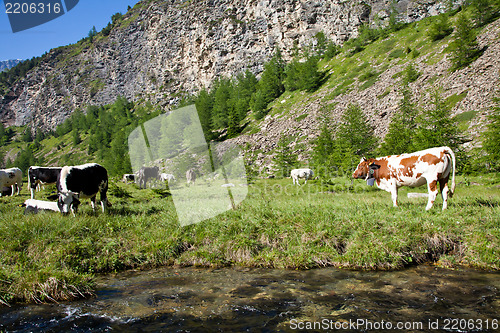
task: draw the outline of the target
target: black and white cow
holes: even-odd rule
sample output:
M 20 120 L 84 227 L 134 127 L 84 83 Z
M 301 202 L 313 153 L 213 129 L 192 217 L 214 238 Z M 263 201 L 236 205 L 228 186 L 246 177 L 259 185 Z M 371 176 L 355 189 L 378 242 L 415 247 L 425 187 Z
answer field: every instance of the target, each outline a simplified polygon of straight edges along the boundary
M 41 184 L 56 184 L 60 173 L 62 169 L 61 167 L 49 167 L 31 166 L 28 171 L 28 185 L 30 189 L 31 193 L 31 199 L 35 199 L 35 189 Z
M 138 172 L 137 183 L 138 181 L 139 188 L 146 188 L 146 185 L 149 179 L 159 179 L 159 168 L 155 166 L 156 167 L 142 167 Z
M 101 165 L 94 163 L 74 166 L 64 166 L 61 171 L 57 181 L 58 199 L 58 205 L 59 209 L 63 214 L 67 214 L 71 210 L 74 214 L 77 212 L 80 199 L 90 198 L 93 210 L 95 210 L 96 194 L 100 193 L 100 199 L 103 212 L 105 212 L 107 207 L 111 205 L 107 200 L 108 180 L 107 170 Z

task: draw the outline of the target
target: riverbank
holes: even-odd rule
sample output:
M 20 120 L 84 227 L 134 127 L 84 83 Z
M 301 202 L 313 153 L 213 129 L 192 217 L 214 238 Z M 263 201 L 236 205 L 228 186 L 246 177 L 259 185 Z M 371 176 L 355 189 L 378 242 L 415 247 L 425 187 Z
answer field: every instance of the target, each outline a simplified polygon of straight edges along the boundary
M 132 268 L 143 269 L 166 266 L 194 266 L 221 267 L 230 265 L 294 269 L 306 269 L 329 266 L 352 269 L 377 270 L 399 269 L 411 265 L 431 262 L 444 267 L 468 266 L 490 270 L 500 270 L 500 176 L 492 175 L 471 179 L 457 178 L 457 190 L 446 211 L 441 211 L 441 199 L 437 200 L 432 210 L 425 211 L 426 198 L 408 199 L 407 192 L 425 192 L 426 188 L 400 189 L 400 207 L 393 209 L 389 193 L 369 187 L 362 181 L 356 181 L 352 191 L 345 191 L 349 184 L 340 179 L 329 185 L 309 181 L 306 186 L 291 186 L 291 179 L 273 180 L 260 180 L 249 186 L 248 196 L 236 209 L 197 224 L 179 227 L 172 199 L 165 191 L 138 190 L 135 185 L 112 182 L 109 200 L 114 204 L 108 215 L 93 213 L 89 205 L 83 204 L 77 217 L 50 213 L 26 216 L 18 205 L 30 196 L 24 186 L 21 197 L 0 197 L 0 302 L 7 304 L 19 302 L 50 302 L 91 296 L 95 287 L 93 275 L 97 273 L 117 272 Z M 49 189 L 36 196 L 43 198 Z

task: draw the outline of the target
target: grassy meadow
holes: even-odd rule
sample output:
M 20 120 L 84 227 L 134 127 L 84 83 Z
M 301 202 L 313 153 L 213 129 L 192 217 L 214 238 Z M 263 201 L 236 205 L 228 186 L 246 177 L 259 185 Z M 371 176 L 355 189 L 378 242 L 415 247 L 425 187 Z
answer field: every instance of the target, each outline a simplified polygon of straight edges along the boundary
M 399 195 L 399 208 L 393 208 L 389 193 L 368 186 L 362 181 L 355 181 L 353 188 L 349 179 L 337 178 L 327 184 L 310 180 L 306 186 L 293 186 L 291 179 L 263 179 L 249 185 L 247 198 L 235 209 L 200 223 L 179 227 L 172 198 L 166 190 L 139 190 L 135 184 L 125 184 L 113 179 L 109 190 L 112 206 L 107 214 L 93 213 L 88 200 L 83 201 L 78 216 L 64 216 L 54 212 L 23 216 L 24 209 L 18 206 L 30 196 L 25 184 L 20 196 L 0 197 L 0 303 L 7 304 L 22 302 L 50 302 L 92 296 L 95 274 L 172 265 L 217 267 L 232 265 L 301 269 L 331 266 L 350 269 L 400 269 L 410 265 L 430 262 L 447 267 L 469 266 L 491 270 L 500 270 L 500 175 L 487 175 L 473 178 L 458 177 L 456 195 L 449 200 L 449 210 L 441 211 L 442 201 L 439 197 L 431 211 L 425 211 L 426 198 L 408 199 L 407 192 L 426 192 L 426 186 L 415 189 L 401 188 Z M 52 190 L 48 188 L 36 194 L 41 200 Z

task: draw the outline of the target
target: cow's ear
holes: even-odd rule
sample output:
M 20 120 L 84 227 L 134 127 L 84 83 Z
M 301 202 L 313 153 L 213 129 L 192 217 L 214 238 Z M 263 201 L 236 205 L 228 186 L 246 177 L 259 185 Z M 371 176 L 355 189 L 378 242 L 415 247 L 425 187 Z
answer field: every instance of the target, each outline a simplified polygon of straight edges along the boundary
M 46 198 L 49 200 L 57 200 L 59 196 L 58 194 L 53 194 L 55 195 L 51 195 Z
M 373 162 L 369 165 L 370 169 L 371 169 L 375 170 L 380 168 L 381 166 L 374 163 L 376 162 Z

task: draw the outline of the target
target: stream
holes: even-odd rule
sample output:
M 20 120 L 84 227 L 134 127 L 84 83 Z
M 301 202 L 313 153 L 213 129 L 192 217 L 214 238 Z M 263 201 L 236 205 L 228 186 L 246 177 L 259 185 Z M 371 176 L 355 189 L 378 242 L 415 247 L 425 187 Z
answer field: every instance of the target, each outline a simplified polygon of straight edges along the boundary
M 398 331 L 403 332 L 500 332 L 500 273 L 467 269 L 453 270 L 421 265 L 398 271 L 354 271 L 326 268 L 303 271 L 237 267 L 217 269 L 191 268 L 167 268 L 148 271 L 132 271 L 99 277 L 96 298 L 57 304 L 27 305 L 0 308 L 0 332 L 101 332 L 105 331 L 128 332 L 240 332 L 244 331 L 271 332 L 323 331 L 356 332 Z

